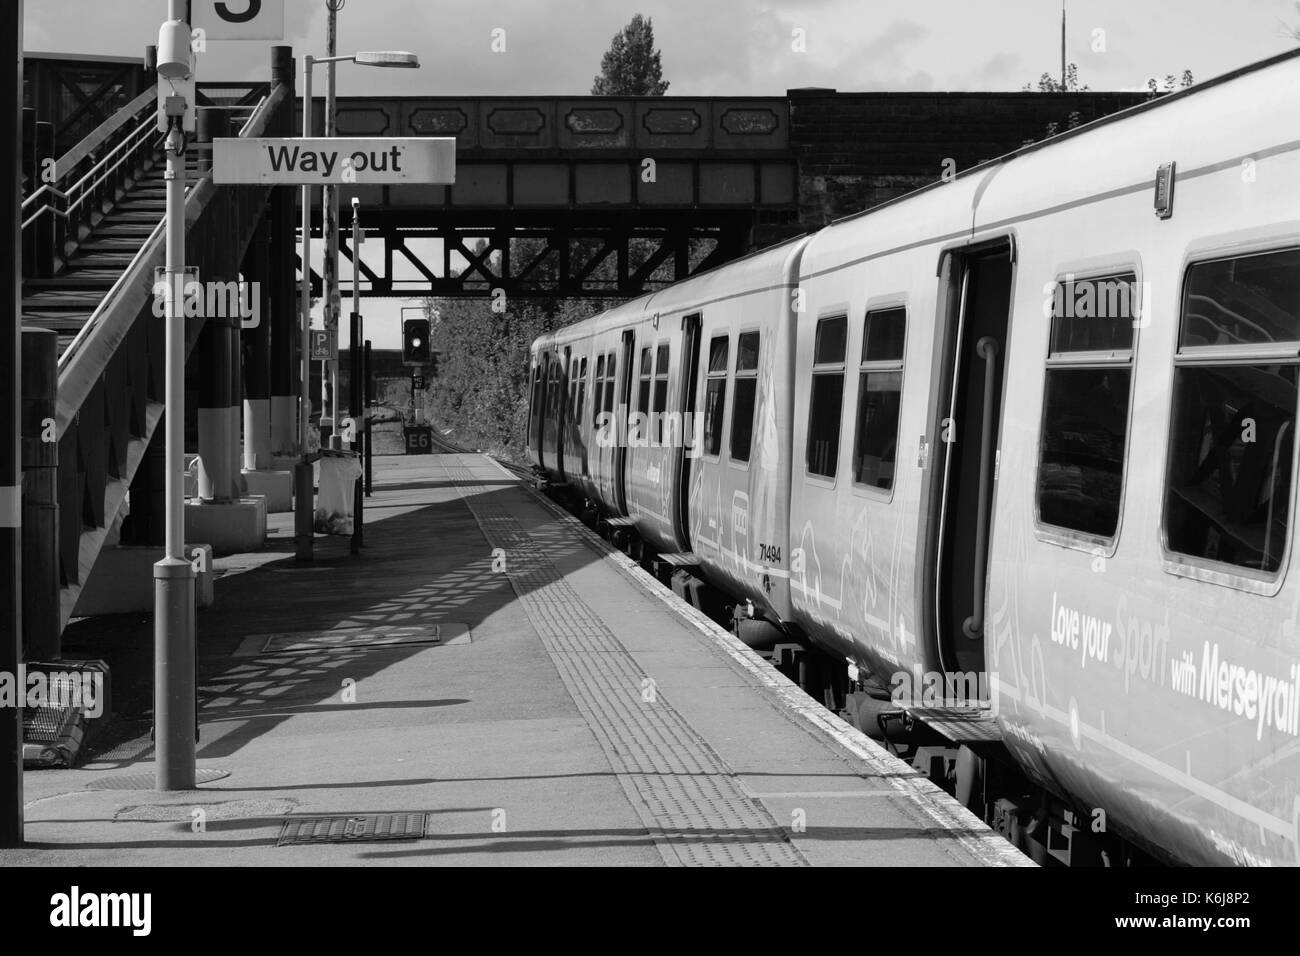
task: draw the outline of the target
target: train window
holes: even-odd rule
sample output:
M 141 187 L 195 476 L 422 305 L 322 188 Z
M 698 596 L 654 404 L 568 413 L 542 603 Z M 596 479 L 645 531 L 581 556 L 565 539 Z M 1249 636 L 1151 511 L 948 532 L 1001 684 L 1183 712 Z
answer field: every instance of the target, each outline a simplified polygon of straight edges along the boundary
M 650 401 L 652 378 L 652 357 L 650 348 L 646 347 L 641 350 L 637 410 L 648 413 L 650 409 Z
M 1050 331 L 1036 491 L 1039 518 L 1047 524 L 1103 538 L 1114 537 L 1119 521 L 1131 391 L 1134 320 L 1138 310 L 1136 274 L 1128 273 L 1083 279 L 1070 277 L 1055 287 Z
M 738 341 L 730 445 L 730 456 L 733 461 L 748 462 L 750 458 L 756 397 L 760 333 L 755 331 L 740 334 Z
M 724 335 L 712 339 L 710 343 L 704 411 L 704 454 L 715 457 L 720 455 L 722 431 L 722 425 L 724 417 L 728 367 L 729 337 Z
M 1185 276 L 1178 352 L 1175 357 L 1172 424 L 1165 501 L 1165 534 L 1170 551 L 1267 573 L 1280 569 L 1288 531 L 1293 488 L 1292 458 L 1300 367 L 1300 249 L 1194 263 Z
M 836 316 L 818 320 L 815 339 L 806 463 L 809 474 L 830 478 L 836 475 L 844 387 L 847 316 Z
M 606 366 L 606 381 L 604 399 L 604 410 L 608 412 L 613 412 L 615 399 L 615 388 L 616 378 L 615 374 L 616 364 L 616 357 L 614 353 L 609 353 Z
M 587 358 L 583 357 L 579 365 L 576 406 L 574 413 L 574 419 L 575 423 L 582 421 L 582 416 L 586 393 L 587 363 Z
M 542 370 L 541 359 L 534 367 L 533 371 L 532 392 L 530 401 L 529 424 L 529 446 L 536 444 L 542 406 Z
M 599 427 L 599 418 L 603 408 L 603 388 L 605 377 L 605 356 L 599 355 L 595 367 L 592 393 L 593 401 L 593 427 Z
M 561 380 L 561 363 L 553 360 L 550 367 L 550 375 L 548 399 L 548 414 L 552 416 L 558 421 L 560 412 L 559 406 L 562 395 Z
M 664 429 L 664 415 L 667 408 L 670 349 L 667 344 L 658 345 L 655 372 L 654 405 L 653 410 L 655 418 L 656 441 L 662 445 Z
M 864 335 L 859 377 L 859 391 L 853 463 L 854 482 L 888 490 L 892 488 L 896 458 L 906 316 L 904 308 L 868 312 L 864 321 Z

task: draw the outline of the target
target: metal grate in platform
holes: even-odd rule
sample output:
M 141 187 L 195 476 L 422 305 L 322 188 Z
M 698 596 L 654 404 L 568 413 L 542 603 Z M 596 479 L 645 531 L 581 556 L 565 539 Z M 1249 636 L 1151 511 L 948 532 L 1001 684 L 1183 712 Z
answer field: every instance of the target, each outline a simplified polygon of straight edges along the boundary
M 85 790 L 154 790 L 156 783 L 156 776 L 154 772 L 145 772 L 105 776 L 87 783 Z M 197 769 L 195 774 L 196 784 L 209 783 L 229 776 L 231 771 L 219 769 Z
M 367 842 L 422 839 L 426 833 L 427 813 L 398 812 L 390 813 L 286 817 L 276 846 L 331 843 Z
M 288 632 L 250 635 L 244 639 L 234 653 L 235 657 L 255 656 L 263 654 L 308 652 L 332 649 L 345 649 L 407 645 L 458 645 L 472 643 L 471 630 L 467 624 L 460 622 L 443 622 L 435 624 L 413 625 L 386 625 L 370 627 L 340 628 L 317 631 Z

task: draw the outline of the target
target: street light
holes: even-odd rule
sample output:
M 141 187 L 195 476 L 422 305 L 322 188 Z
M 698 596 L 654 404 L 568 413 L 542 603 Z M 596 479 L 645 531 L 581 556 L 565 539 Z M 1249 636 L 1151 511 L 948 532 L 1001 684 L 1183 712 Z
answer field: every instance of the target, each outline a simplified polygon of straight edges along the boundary
M 313 548 L 313 477 L 307 449 L 310 372 L 310 314 L 311 186 L 303 185 L 301 194 L 302 268 L 300 291 L 301 359 L 299 442 L 301 459 L 295 470 L 295 553 L 298 560 L 311 560 Z M 312 137 L 312 74 L 316 63 L 353 62 L 360 65 L 383 68 L 419 68 L 419 60 L 415 54 L 402 51 L 361 51 L 351 55 L 316 58 L 310 55 L 304 56 L 304 83 L 302 103 L 304 140 Z

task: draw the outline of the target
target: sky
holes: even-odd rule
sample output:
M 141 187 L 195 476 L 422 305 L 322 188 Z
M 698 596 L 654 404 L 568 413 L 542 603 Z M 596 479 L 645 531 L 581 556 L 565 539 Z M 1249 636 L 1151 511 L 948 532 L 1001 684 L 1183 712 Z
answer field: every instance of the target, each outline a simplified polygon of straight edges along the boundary
M 670 96 L 781 95 L 790 88 L 817 86 L 841 90 L 1016 91 L 1046 72 L 1059 73 L 1060 0 L 781 0 L 458 0 L 345 0 L 339 16 L 339 52 L 400 48 L 420 55 L 420 70 L 380 70 L 346 66 L 338 68 L 339 95 L 579 95 L 588 93 L 610 39 L 638 12 L 651 17 Z M 1068 0 L 1067 59 L 1078 64 L 1081 81 L 1094 90 L 1145 89 L 1147 78 L 1190 71 L 1200 81 L 1296 47 L 1285 28 L 1300 25 L 1298 0 Z M 166 0 L 25 0 L 24 49 L 31 51 L 137 56 L 154 41 L 167 10 Z M 299 58 L 304 51 L 324 56 L 326 0 L 261 0 L 285 6 L 283 41 L 210 42 L 197 67 L 200 81 L 268 79 L 271 44 L 288 43 Z M 400 301 L 372 301 L 367 310 L 385 315 L 383 322 L 369 323 L 379 348 L 396 346 Z M 251 0 L 225 0 L 231 10 L 243 10 Z M 351 270 L 345 261 L 340 269 L 345 282 Z
M 791 87 L 822 86 L 845 90 L 1014 90 L 1059 67 L 1060 3 L 1056 0 L 781 0 L 548 0 L 346 0 L 339 17 L 339 50 L 407 48 L 421 57 L 419 72 L 343 68 L 338 74 L 341 95 L 587 94 L 611 37 L 638 11 L 652 19 L 670 95 L 779 95 Z M 1094 89 L 1144 89 L 1147 77 L 1191 70 L 1201 80 L 1294 47 L 1283 24 L 1300 24 L 1296 0 L 1069 0 L 1068 59 L 1078 63 L 1082 81 Z M 29 50 L 137 56 L 154 40 L 167 8 L 165 0 L 25 0 L 24 47 Z M 269 41 L 213 42 L 200 62 L 200 80 L 266 79 Z M 285 5 L 285 41 L 301 52 L 324 53 L 325 0 L 278 0 Z M 504 30 L 504 51 L 493 52 L 493 30 Z M 251 0 L 226 0 L 232 9 L 239 10 Z

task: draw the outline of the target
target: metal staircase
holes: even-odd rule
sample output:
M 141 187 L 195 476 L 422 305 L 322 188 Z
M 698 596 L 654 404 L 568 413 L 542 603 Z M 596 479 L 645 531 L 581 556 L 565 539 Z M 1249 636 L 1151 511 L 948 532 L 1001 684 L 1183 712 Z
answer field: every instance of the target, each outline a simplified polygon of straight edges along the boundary
M 164 322 L 154 315 L 154 271 L 163 265 L 164 162 L 154 116 L 156 96 L 152 90 L 131 102 L 55 163 L 23 203 L 24 276 L 22 310 L 24 327 L 51 330 L 58 334 L 58 546 L 53 568 L 27 568 L 25 574 L 56 574 L 60 591 L 59 630 L 66 626 L 86 577 L 97 558 L 162 414 Z M 193 142 L 187 152 L 186 257 L 203 278 L 234 277 L 268 198 L 268 187 L 217 186 L 210 180 L 210 148 Z M 240 136 L 278 135 L 288 131 L 294 104 L 286 87 L 273 87 L 250 111 Z M 204 322 L 199 318 L 186 321 L 187 350 L 192 349 Z

